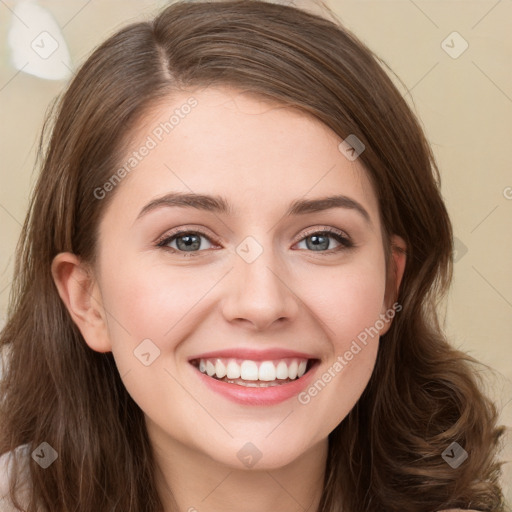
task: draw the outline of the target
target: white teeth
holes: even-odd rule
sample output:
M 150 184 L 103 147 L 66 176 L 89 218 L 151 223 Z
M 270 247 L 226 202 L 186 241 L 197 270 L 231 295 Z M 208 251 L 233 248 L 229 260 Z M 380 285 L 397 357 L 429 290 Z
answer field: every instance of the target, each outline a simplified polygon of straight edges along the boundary
M 280 361 L 277 366 L 276 371 L 276 378 L 279 379 L 285 379 L 289 378 L 289 376 L 288 367 L 284 361 Z
M 258 379 L 262 381 L 274 381 L 276 378 L 276 368 L 271 361 L 265 361 L 260 364 L 258 375 Z
M 227 378 L 230 379 L 236 379 L 240 378 L 241 374 L 240 365 L 237 364 L 236 361 L 229 361 L 227 367 Z
M 236 379 L 238 380 L 226 380 L 226 382 L 231 384 L 235 384 L 246 387 L 272 387 L 281 385 L 280 383 L 276 381 L 270 382 L 261 382 L 247 381 L 247 382 L 240 379 Z
M 215 367 L 216 371 L 215 372 L 218 378 L 222 378 L 225 376 L 227 372 L 226 367 L 223 362 L 219 359 L 218 358 Z
M 246 360 L 241 363 L 241 379 L 246 380 L 254 381 L 258 380 L 258 368 L 257 364 L 253 361 Z
M 198 367 L 201 372 L 206 374 L 211 377 L 215 377 L 229 382 L 237 379 L 250 382 L 257 381 L 270 383 L 278 383 L 277 380 L 292 380 L 302 377 L 306 371 L 308 360 L 304 359 L 293 359 L 289 358 L 278 361 L 258 361 L 229 359 L 214 358 L 210 359 L 200 359 Z
M 306 371 L 307 361 L 301 361 L 298 366 L 297 376 L 300 378 L 300 377 L 304 375 L 305 371 Z
M 288 370 L 289 378 L 291 379 L 295 379 L 297 376 L 298 364 L 295 360 L 289 365 Z
M 211 377 L 212 376 L 215 374 L 216 370 L 215 366 L 214 366 L 210 360 L 207 360 L 206 365 L 206 371 L 207 375 Z

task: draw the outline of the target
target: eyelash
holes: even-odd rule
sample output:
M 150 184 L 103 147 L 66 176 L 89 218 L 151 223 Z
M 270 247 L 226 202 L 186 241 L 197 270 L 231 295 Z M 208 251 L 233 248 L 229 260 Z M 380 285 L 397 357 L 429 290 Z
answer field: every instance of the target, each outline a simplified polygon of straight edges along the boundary
M 343 232 L 332 228 L 326 227 L 320 230 L 317 229 L 308 231 L 299 239 L 294 244 L 294 245 L 313 235 L 328 235 L 336 239 L 341 245 L 336 248 L 323 251 L 319 251 L 305 250 L 308 252 L 317 252 L 318 254 L 327 256 L 345 250 L 356 247 L 349 237 L 345 236 Z M 168 251 L 181 254 L 185 257 L 194 257 L 199 255 L 204 250 L 192 251 L 180 251 L 173 248 L 167 247 L 167 245 L 176 239 L 179 235 L 186 234 L 193 234 L 203 236 L 213 243 L 218 243 L 214 240 L 211 240 L 211 237 L 201 230 L 194 230 L 181 228 L 170 233 L 167 233 L 156 242 L 156 246 Z

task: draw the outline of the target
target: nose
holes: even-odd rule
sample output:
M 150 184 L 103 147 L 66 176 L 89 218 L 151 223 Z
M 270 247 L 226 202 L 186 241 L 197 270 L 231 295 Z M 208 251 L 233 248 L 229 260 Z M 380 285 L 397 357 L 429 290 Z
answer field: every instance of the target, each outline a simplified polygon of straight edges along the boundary
M 292 321 L 297 315 L 299 311 L 299 300 L 293 289 L 293 284 L 283 263 L 277 260 L 271 250 L 267 249 L 255 260 L 249 263 L 235 254 L 235 263 L 226 283 L 226 296 L 223 302 L 223 314 L 227 321 L 234 323 L 245 324 L 252 329 L 260 331 Z

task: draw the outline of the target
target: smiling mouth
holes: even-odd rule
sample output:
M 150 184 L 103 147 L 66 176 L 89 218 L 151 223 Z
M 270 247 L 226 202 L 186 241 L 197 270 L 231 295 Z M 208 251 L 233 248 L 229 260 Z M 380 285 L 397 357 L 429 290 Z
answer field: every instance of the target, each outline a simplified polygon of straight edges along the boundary
M 194 359 L 189 362 L 199 371 L 208 377 L 230 384 L 247 387 L 266 387 L 281 386 L 299 380 L 321 361 L 317 359 L 311 359 L 287 358 L 274 361 L 258 361 L 218 358 L 210 359 Z

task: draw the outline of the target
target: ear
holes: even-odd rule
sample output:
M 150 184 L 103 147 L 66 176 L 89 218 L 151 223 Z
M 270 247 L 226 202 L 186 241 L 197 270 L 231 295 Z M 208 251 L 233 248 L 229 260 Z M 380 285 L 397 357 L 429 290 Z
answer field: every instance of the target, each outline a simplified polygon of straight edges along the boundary
M 392 235 L 391 240 L 391 256 L 389 260 L 389 264 L 385 295 L 383 306 L 381 313 L 389 320 L 382 322 L 386 325 L 380 331 L 380 336 L 384 335 L 389 329 L 392 322 L 391 318 L 394 317 L 389 314 L 390 309 L 394 311 L 393 305 L 399 294 L 399 290 L 403 275 L 405 270 L 407 245 L 403 239 L 397 235 Z
M 109 336 L 107 319 L 103 308 L 100 290 L 93 278 L 89 267 L 84 265 L 78 256 L 68 251 L 57 255 L 53 260 L 51 268 L 52 275 L 60 296 L 66 307 L 72 319 L 79 329 L 87 344 L 90 348 L 98 352 L 111 352 L 111 345 Z

